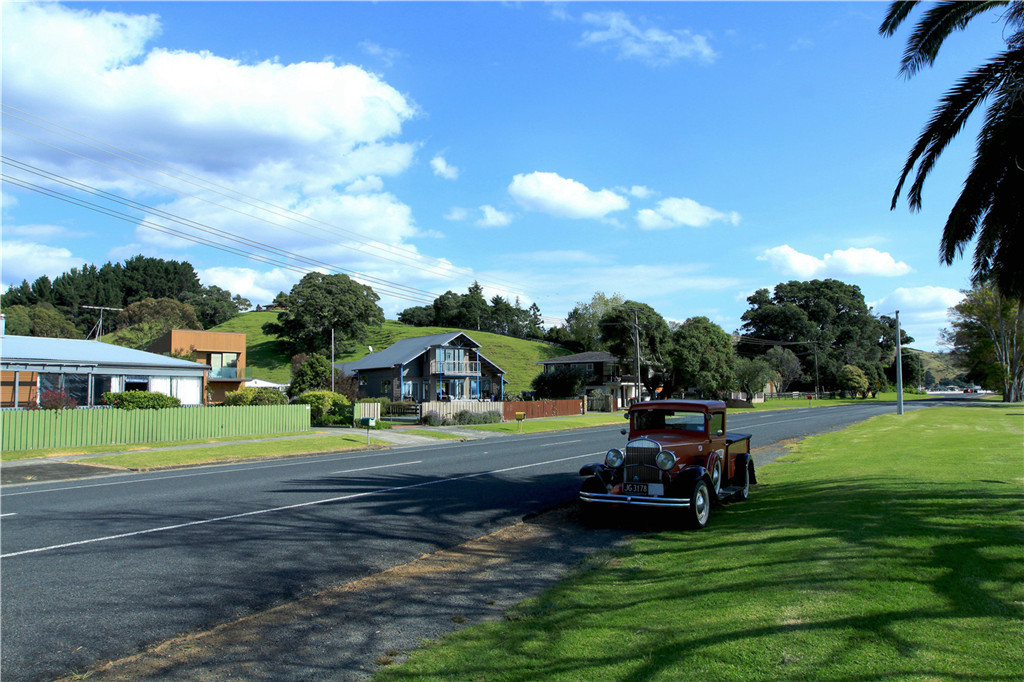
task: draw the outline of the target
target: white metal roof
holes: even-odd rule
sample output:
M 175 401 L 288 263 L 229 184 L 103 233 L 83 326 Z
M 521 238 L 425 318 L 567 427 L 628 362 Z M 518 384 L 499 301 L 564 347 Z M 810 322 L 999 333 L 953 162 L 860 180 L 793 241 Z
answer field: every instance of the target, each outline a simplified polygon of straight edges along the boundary
M 5 370 L 82 373 L 99 370 L 128 373 L 143 373 L 151 375 L 199 376 L 210 366 L 199 363 L 95 341 L 4 335 L 0 337 L 0 366 Z

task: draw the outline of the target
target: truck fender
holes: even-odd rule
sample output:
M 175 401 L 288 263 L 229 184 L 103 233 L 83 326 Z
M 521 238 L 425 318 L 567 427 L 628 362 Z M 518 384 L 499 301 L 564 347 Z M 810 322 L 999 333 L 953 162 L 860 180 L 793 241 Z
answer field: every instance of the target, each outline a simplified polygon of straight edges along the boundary
M 579 472 L 579 476 L 597 476 L 600 478 L 605 466 L 601 463 L 594 462 L 592 463 L 588 463 L 582 466 Z
M 703 466 L 694 465 L 685 468 L 675 475 L 670 485 L 673 492 L 669 496 L 681 497 L 688 496 L 692 485 L 697 481 L 703 478 L 708 480 L 708 485 L 710 490 L 709 474 Z
M 734 484 L 739 478 L 740 473 L 744 468 L 747 470 L 749 477 L 749 483 L 752 485 L 757 483 L 756 478 L 755 469 L 753 465 L 752 456 L 748 453 L 743 453 L 736 456 L 736 472 L 733 480 Z

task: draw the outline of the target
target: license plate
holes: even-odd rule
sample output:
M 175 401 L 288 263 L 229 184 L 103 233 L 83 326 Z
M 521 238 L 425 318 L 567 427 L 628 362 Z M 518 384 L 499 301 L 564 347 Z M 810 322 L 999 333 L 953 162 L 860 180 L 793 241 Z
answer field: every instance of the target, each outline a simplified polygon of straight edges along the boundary
M 662 483 L 649 483 L 623 482 L 622 493 L 628 495 L 657 496 L 662 496 L 664 487 Z

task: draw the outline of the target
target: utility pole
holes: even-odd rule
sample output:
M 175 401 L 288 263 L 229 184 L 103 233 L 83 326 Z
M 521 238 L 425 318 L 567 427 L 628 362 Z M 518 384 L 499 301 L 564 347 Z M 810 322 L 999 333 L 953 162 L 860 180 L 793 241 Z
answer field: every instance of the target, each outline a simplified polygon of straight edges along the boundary
M 814 353 L 815 373 L 815 397 L 820 399 L 820 390 L 818 368 L 817 341 L 813 341 L 812 345 Z
M 334 365 L 335 359 L 335 331 L 332 326 L 331 335 L 331 391 L 335 393 L 335 369 Z
M 634 308 L 634 325 L 635 365 L 636 389 L 636 397 L 639 402 L 641 398 L 640 365 L 640 347 L 639 332 L 638 311 Z
M 901 334 L 898 309 L 895 313 L 897 343 L 896 362 L 897 401 L 897 415 L 904 415 L 903 394 L 902 367 L 901 346 Z
M 81 308 L 86 309 L 95 309 L 100 311 L 100 316 L 97 323 L 90 332 L 87 338 L 91 337 L 94 331 L 97 332 L 96 336 L 96 340 L 100 342 L 102 335 L 103 315 L 103 311 L 107 310 L 114 311 L 121 311 L 124 309 L 120 308 L 82 305 Z

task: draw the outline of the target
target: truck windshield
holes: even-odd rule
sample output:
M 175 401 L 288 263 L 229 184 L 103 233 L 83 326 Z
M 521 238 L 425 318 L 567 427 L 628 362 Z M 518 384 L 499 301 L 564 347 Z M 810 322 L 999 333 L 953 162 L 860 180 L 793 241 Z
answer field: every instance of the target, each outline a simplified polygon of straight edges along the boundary
M 690 431 L 703 433 L 705 428 L 704 414 L 700 412 L 683 411 L 648 410 L 635 413 L 634 419 L 634 428 L 639 431 L 652 430 L 661 430 L 665 429 Z

